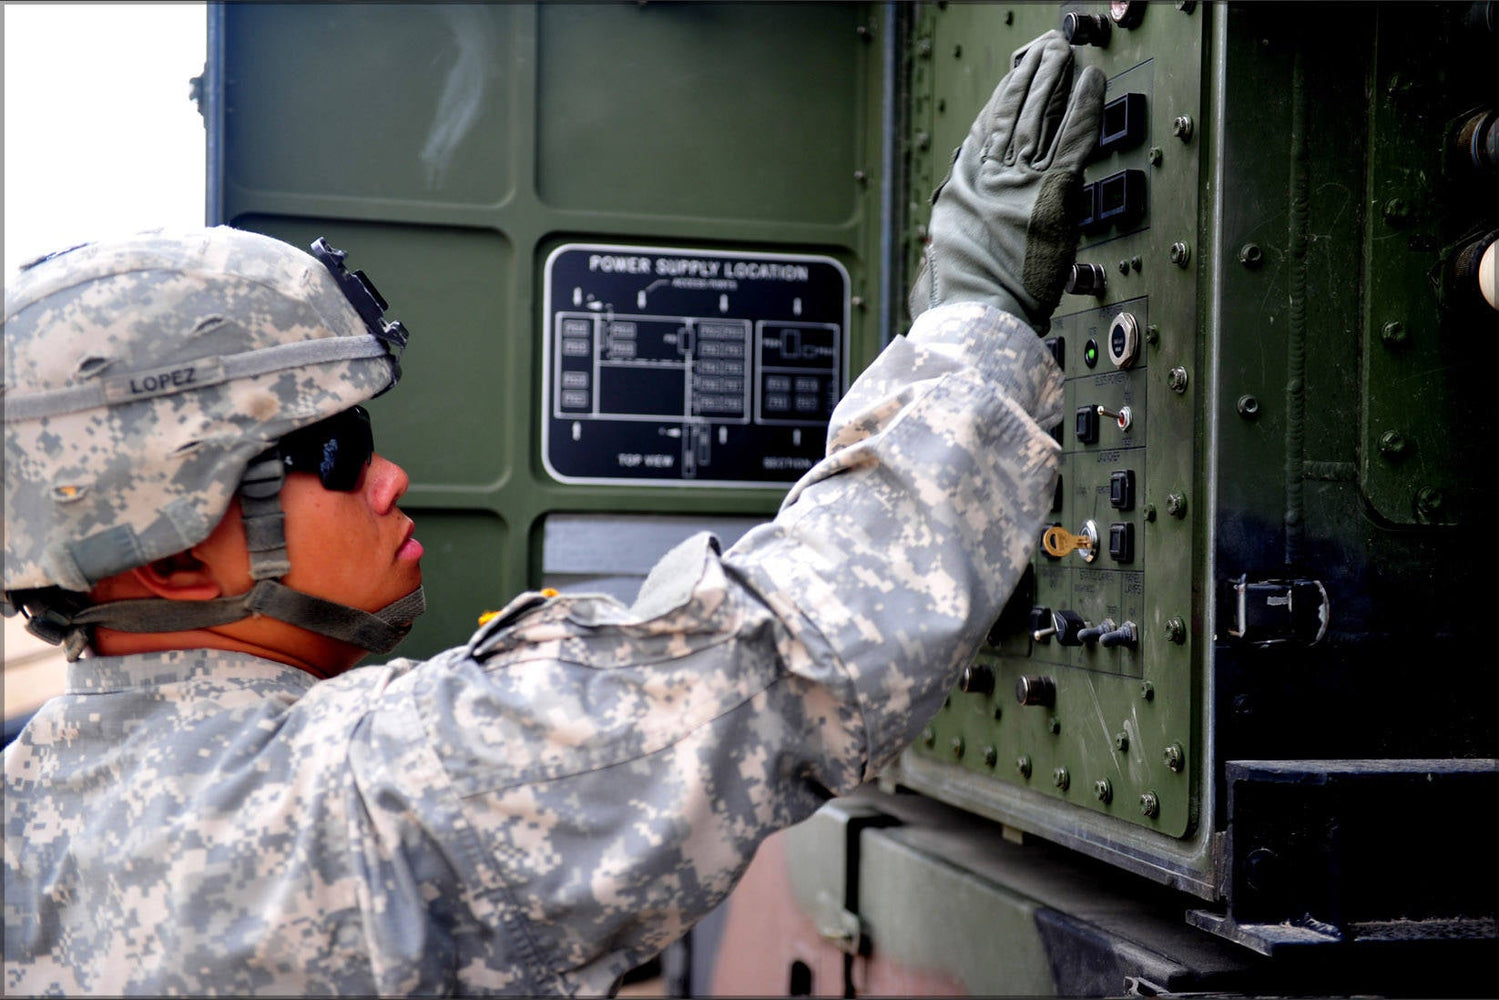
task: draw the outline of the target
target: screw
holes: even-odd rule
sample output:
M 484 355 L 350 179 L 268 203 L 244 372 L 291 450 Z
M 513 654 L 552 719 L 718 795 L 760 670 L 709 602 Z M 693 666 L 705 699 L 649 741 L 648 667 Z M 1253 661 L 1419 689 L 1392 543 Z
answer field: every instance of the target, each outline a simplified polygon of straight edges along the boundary
M 1121 731 L 1115 735 L 1114 740 L 1115 749 L 1122 752 L 1127 751 L 1129 744 L 1129 738 L 1127 732 Z
M 1016 764 L 1017 772 L 1024 778 L 1028 780 L 1031 776 L 1032 772 L 1032 765 L 1031 758 L 1026 755 L 1020 755 L 1016 760 Z
M 1130 265 L 1137 273 L 1142 269 L 1142 257 L 1138 255 L 1130 257 Z
M 1256 397 L 1249 394 L 1244 394 L 1237 400 L 1236 407 L 1238 412 L 1244 419 L 1254 419 L 1257 415 L 1259 411 L 1259 404 Z
M 1055 769 L 1053 776 L 1053 785 L 1064 792 L 1070 786 L 1070 777 L 1066 766 L 1060 766 Z
M 1145 521 L 1152 524 L 1156 519 L 1157 513 L 1154 504 L 1146 504 L 1142 510 Z
M 861 169 L 855 171 L 853 175 L 854 178 L 857 183 L 863 184 L 867 182 L 867 173 Z
M 962 48 L 961 44 L 954 45 L 953 56 L 955 58 L 961 58 L 962 52 Z
M 964 740 L 960 737 L 953 737 L 949 745 L 952 755 L 959 760 L 963 757 L 965 749 Z
M 1381 332 L 1381 339 L 1386 345 L 1397 346 L 1405 344 L 1408 340 L 1408 332 L 1400 321 L 1392 321 L 1385 324 Z
M 1162 161 L 1162 150 L 1158 147 L 1151 147 L 1147 153 L 1147 159 L 1150 164 L 1157 167 Z
M 1156 345 L 1159 341 L 1159 327 L 1154 324 L 1147 324 L 1145 334 L 1146 342 L 1151 345 Z
M 1150 681 L 1142 681 L 1140 688 L 1142 698 L 1147 701 L 1152 701 L 1154 698 L 1154 688 Z
M 1112 801 L 1112 789 L 1110 781 L 1106 778 L 1095 781 L 1094 786 L 1094 796 L 1105 805 Z
M 1181 772 L 1184 765 L 1184 751 L 1180 744 L 1174 742 L 1163 749 L 1163 759 L 1167 767 L 1174 772 Z
M 1172 617 L 1167 619 L 1164 625 L 1166 638 L 1173 643 L 1179 644 L 1184 643 L 1186 636 L 1186 625 L 1183 619 L 1179 617 Z
M 931 140 L 930 134 L 924 131 L 919 131 L 916 137 L 916 144 L 918 149 L 924 151 L 930 148 Z
M 1059 718 L 1053 715 L 1048 719 L 1048 731 L 1054 735 L 1059 734 L 1061 730 L 1061 724 Z
M 1175 117 L 1172 124 L 1172 134 L 1185 142 L 1189 141 L 1193 132 L 1193 122 L 1192 117 L 1185 115 Z
M 1176 492 L 1168 494 L 1167 501 L 1167 511 L 1171 516 L 1179 519 L 1184 517 L 1186 512 L 1186 498 L 1184 494 Z
M 1171 390 L 1179 394 L 1185 393 L 1188 383 L 1188 372 L 1184 367 L 1178 366 L 1169 370 L 1168 377 L 1168 385 Z
M 1119 270 L 1122 275 L 1128 275 L 1130 268 L 1130 262 L 1126 259 L 1121 259 L 1117 265 Z
M 853 308 L 860 309 L 864 308 L 865 302 L 862 296 L 852 296 L 850 299 L 850 304 Z
M 930 38 L 922 38 L 918 44 L 918 55 L 923 58 L 928 58 L 931 54 L 933 46 Z
M 1393 223 L 1405 221 L 1410 216 L 1410 206 L 1404 199 L 1396 197 L 1387 201 L 1383 207 L 1383 213 L 1386 220 Z
M 1189 245 L 1182 241 L 1176 241 L 1169 247 L 1169 255 L 1171 262 L 1182 268 L 1186 268 L 1190 260 L 1191 253 Z
M 1418 490 L 1416 498 L 1416 505 L 1418 512 L 1424 516 L 1433 516 L 1441 510 L 1445 502 L 1445 496 L 1441 489 L 1424 485 Z
M 986 745 L 983 749 L 983 761 L 986 766 L 992 769 L 997 765 L 997 749 L 991 745 Z
M 1252 269 L 1257 267 L 1263 262 L 1263 251 L 1257 244 L 1247 243 L 1240 248 L 1238 255 L 1239 261 L 1245 266 Z
M 1407 448 L 1407 443 L 1402 434 L 1396 430 L 1388 430 L 1381 435 L 1378 444 L 1380 452 L 1386 456 L 1393 457 L 1403 454 Z
M 934 747 L 936 737 L 935 730 L 929 726 L 922 731 L 922 741 L 929 748 Z
M 1147 817 L 1152 818 L 1156 817 L 1159 812 L 1159 802 L 1158 798 L 1154 792 L 1148 791 L 1140 795 L 1140 807 L 1141 813 Z

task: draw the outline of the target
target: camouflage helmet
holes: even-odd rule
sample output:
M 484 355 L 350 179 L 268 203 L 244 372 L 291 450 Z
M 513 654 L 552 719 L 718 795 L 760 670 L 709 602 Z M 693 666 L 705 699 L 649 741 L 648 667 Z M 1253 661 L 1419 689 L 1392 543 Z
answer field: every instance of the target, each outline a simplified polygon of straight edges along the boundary
M 43 258 L 23 268 L 5 291 L 4 336 L 5 506 L 4 510 L 5 594 L 48 588 L 84 592 L 106 577 L 178 553 L 205 539 L 221 520 L 253 461 L 289 432 L 342 412 L 395 384 L 406 330 L 382 317 L 385 304 L 361 273 L 344 269 L 343 254 L 319 239 L 308 253 L 262 235 L 220 227 L 179 233 L 157 232 L 83 246 Z

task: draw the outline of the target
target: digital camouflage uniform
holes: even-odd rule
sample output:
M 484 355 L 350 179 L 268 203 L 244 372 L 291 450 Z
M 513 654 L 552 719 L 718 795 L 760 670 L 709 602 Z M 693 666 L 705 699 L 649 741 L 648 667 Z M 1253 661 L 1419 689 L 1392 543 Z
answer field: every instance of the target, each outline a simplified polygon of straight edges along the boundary
M 792 489 L 779 515 L 723 554 L 706 534 L 687 540 L 662 559 L 630 609 L 606 597 L 524 595 L 462 645 L 422 663 L 400 660 L 319 682 L 299 669 L 249 656 L 200 649 L 71 663 L 68 694 L 47 704 L 5 755 L 5 990 L 109 993 L 599 993 L 679 935 L 728 893 L 763 838 L 874 776 L 933 715 L 1026 565 L 1051 497 L 1059 448 L 1045 430 L 1060 418 L 1061 378 L 1034 331 L 1002 311 L 969 302 L 930 309 L 856 381 L 834 415 L 827 456 Z

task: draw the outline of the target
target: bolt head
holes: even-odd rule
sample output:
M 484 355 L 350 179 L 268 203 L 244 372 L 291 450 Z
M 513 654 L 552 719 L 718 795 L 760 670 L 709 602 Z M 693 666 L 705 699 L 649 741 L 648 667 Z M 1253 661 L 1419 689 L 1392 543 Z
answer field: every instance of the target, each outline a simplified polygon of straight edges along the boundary
M 1053 785 L 1059 789 L 1066 790 L 1070 783 L 1070 777 L 1067 768 L 1063 766 L 1058 766 L 1053 773 Z
M 1143 681 L 1140 686 L 1141 696 L 1145 701 L 1152 701 L 1154 698 L 1154 688 L 1150 681 Z
M 1032 772 L 1032 762 L 1028 755 L 1022 755 L 1016 758 L 1016 768 L 1018 773 L 1025 779 L 1030 779 Z
M 1406 440 L 1398 430 L 1387 430 L 1380 436 L 1378 447 L 1382 454 L 1393 457 L 1404 453 L 1407 449 L 1408 445 Z
M 990 768 L 994 768 L 997 763 L 997 749 L 991 745 L 986 745 L 983 749 L 982 753 L 984 765 Z
M 935 730 L 929 726 L 922 731 L 922 742 L 929 748 L 934 746 L 936 737 Z
M 1163 755 L 1163 761 L 1172 772 L 1182 772 L 1184 765 L 1184 751 L 1179 743 L 1173 743 L 1164 748 Z
M 1170 617 L 1165 623 L 1165 634 L 1168 641 L 1179 644 L 1184 642 L 1186 637 L 1186 625 L 1183 619 L 1179 617 Z
M 1162 150 L 1158 147 L 1151 147 L 1147 153 L 1147 160 L 1152 165 L 1158 165 L 1162 162 L 1163 156 Z
M 1256 268 L 1263 262 L 1263 251 L 1257 244 L 1247 243 L 1239 249 L 1238 259 L 1245 267 Z
M 965 751 L 965 745 L 962 737 L 953 737 L 950 742 L 949 748 L 954 758 L 961 759 Z
M 1185 516 L 1186 510 L 1186 498 L 1184 494 L 1178 492 L 1174 492 L 1167 495 L 1167 511 L 1172 517 L 1181 518 Z
M 1152 818 L 1156 817 L 1159 813 L 1159 800 L 1155 793 L 1147 791 L 1140 796 L 1140 807 L 1141 813 L 1147 817 Z
M 1184 367 L 1178 366 L 1172 368 L 1168 374 L 1168 385 L 1171 390 L 1179 394 L 1185 393 L 1188 383 L 1188 375 L 1187 371 Z
M 1120 732 L 1115 735 L 1114 740 L 1115 749 L 1121 751 L 1126 751 L 1129 746 L 1129 738 L 1127 732 Z
M 1409 338 L 1408 332 L 1402 323 L 1398 321 L 1391 321 L 1384 325 L 1381 332 L 1381 338 L 1384 343 L 1390 346 L 1398 346 L 1407 343 Z
M 1110 802 L 1112 797 L 1112 791 L 1110 781 L 1106 778 L 1097 780 L 1094 784 L 1094 796 L 1100 801 L 1106 804 Z

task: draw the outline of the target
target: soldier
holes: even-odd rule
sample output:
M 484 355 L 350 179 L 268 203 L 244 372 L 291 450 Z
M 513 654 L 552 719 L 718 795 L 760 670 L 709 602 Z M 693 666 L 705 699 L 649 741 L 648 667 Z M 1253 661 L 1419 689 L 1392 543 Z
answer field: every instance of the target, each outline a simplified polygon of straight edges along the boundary
M 5 291 L 5 608 L 69 651 L 68 693 L 45 705 L 5 754 L 5 988 L 8 993 L 601 993 L 685 931 L 729 892 L 762 839 L 874 776 L 931 717 L 1026 566 L 1055 482 L 1061 377 L 1040 341 L 1077 244 L 1068 206 L 1099 129 L 1104 80 L 1089 68 L 1071 89 L 1072 52 L 1054 32 L 1031 45 L 976 121 L 935 204 L 928 258 L 911 297 L 914 322 L 852 386 L 831 421 L 826 458 L 791 489 L 777 517 L 724 553 L 704 534 L 667 553 L 629 608 L 603 596 L 522 595 L 462 645 L 429 659 L 350 669 L 364 653 L 389 651 L 422 608 L 418 545 L 397 505 L 407 477 L 375 451 L 363 401 L 395 385 L 406 334 L 369 283 L 321 240 L 308 255 L 266 237 L 223 229 L 88 245 L 35 262 Z

